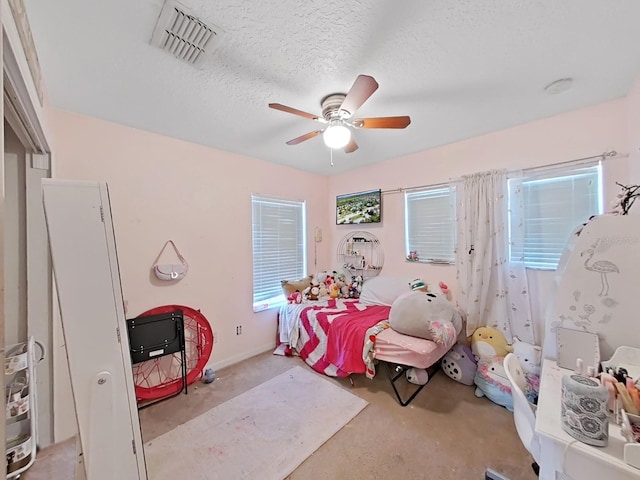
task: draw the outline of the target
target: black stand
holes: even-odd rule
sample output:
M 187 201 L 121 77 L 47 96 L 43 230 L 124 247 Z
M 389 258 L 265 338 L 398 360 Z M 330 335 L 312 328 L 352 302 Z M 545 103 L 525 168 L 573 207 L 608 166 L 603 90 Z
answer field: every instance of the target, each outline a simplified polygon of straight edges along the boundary
M 183 313 L 180 309 L 171 312 L 135 318 L 126 320 L 127 325 L 132 363 L 135 364 L 179 352 L 181 361 L 182 388 L 172 396 L 180 394 L 183 390 L 187 395 L 187 369 Z
M 413 367 L 399 364 L 395 364 L 395 372 L 393 372 L 388 362 L 383 362 L 386 368 L 385 369 L 389 382 L 390 382 L 398 401 L 403 407 L 407 406 L 427 384 L 422 385 L 418 385 L 410 396 L 405 400 L 403 400 L 395 384 L 395 382 L 401 378 L 405 378 L 405 372 Z

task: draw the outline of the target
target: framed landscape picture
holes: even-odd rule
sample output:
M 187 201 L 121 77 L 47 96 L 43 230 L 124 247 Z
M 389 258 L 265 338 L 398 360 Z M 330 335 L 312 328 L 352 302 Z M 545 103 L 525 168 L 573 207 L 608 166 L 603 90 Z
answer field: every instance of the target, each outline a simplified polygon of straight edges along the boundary
M 381 189 L 367 191 L 348 194 L 338 195 L 336 201 L 336 224 L 352 224 L 375 223 L 381 222 Z

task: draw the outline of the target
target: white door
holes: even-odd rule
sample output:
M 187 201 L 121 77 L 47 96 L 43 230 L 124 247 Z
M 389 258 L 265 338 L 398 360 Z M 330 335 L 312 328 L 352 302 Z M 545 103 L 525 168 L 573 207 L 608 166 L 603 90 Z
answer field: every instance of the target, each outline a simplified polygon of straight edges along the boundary
M 146 480 L 147 478 L 132 372 L 119 272 L 107 187 L 105 183 L 55 180 L 45 179 L 43 183 L 43 198 L 54 272 L 59 301 L 80 438 L 88 480 Z

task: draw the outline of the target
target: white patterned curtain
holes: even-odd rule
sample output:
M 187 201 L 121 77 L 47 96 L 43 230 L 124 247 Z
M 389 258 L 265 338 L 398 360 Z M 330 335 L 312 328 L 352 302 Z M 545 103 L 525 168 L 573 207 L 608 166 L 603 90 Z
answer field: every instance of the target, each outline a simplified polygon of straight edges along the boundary
M 481 326 L 489 326 L 501 330 L 510 343 L 515 336 L 526 342 L 535 343 L 526 273 L 522 254 L 510 259 L 509 242 L 523 243 L 523 223 L 511 226 L 511 236 L 509 221 L 509 186 L 505 170 L 478 173 L 462 177 L 456 187 L 457 209 L 457 250 L 456 257 L 460 307 L 467 313 L 467 335 L 471 335 L 475 329 Z M 517 196 L 512 199 L 512 208 L 522 208 L 522 197 L 518 182 L 514 179 L 512 187 Z M 517 252 L 523 252 L 523 248 L 518 248 Z

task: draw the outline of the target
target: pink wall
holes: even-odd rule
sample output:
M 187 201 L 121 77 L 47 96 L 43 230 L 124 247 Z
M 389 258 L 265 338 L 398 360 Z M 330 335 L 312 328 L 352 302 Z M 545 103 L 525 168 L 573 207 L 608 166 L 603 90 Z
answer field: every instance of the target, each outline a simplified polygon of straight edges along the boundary
M 612 199 L 618 191 L 614 181 L 626 182 L 629 176 L 629 161 L 624 154 L 628 153 L 626 99 L 621 99 L 572 112 L 388 161 L 366 168 L 331 177 L 329 181 L 327 208 L 333 208 L 335 195 L 375 188 L 390 190 L 450 181 L 462 175 L 496 168 L 523 169 L 594 155 L 614 149 L 621 154 L 619 158 L 605 162 L 605 199 Z M 456 290 L 455 267 L 412 263 L 404 261 L 404 194 L 400 191 L 385 194 L 383 198 L 383 224 L 365 228 L 379 238 L 384 249 L 385 263 L 382 275 L 420 276 L 431 282 L 443 280 L 449 284 L 455 297 Z M 552 272 L 530 271 L 530 287 L 537 301 L 533 307 L 538 317 L 538 339 L 543 334 L 541 317 L 551 289 Z M 335 250 L 341 238 L 356 226 L 333 226 L 330 240 L 334 263 L 336 263 Z M 421 128 L 413 124 L 408 128 Z
M 627 106 L 628 142 L 628 149 L 630 154 L 631 168 L 631 173 L 630 184 L 640 184 L 640 75 L 638 75 L 634 84 L 627 97 Z M 637 214 L 640 212 L 631 210 L 632 213 Z
M 308 201 L 308 271 L 339 269 L 335 255 L 336 247 L 343 235 L 360 227 L 334 225 L 335 195 L 375 188 L 389 190 L 450 181 L 462 175 L 494 168 L 519 169 L 555 163 L 615 149 L 622 155 L 605 163 L 605 199 L 610 199 L 617 191 L 614 181 L 627 182 L 630 176 L 628 125 L 629 100 L 622 99 L 388 161 L 333 177 L 321 177 L 296 170 L 61 111 L 55 111 L 53 126 L 56 139 L 56 178 L 104 180 L 109 183 L 124 293 L 131 317 L 153 306 L 177 303 L 201 309 L 212 324 L 218 338 L 211 361 L 217 366 L 227 365 L 272 347 L 275 334 L 275 311 L 252 313 L 251 220 L 250 193 L 260 193 Z M 434 282 L 445 280 L 456 294 L 455 268 L 404 262 L 403 194 L 399 191 L 383 195 L 383 223 L 365 228 L 379 237 L 385 253 L 384 275 L 420 276 Z M 176 285 L 167 286 L 154 280 L 149 269 L 167 238 L 175 240 L 192 267 L 188 276 Z M 552 287 L 552 272 L 530 271 L 530 282 L 538 318 L 538 334 L 542 335 L 542 314 Z M 317 267 L 314 263 L 313 229 L 321 226 L 325 237 L 317 246 Z M 235 336 L 235 325 L 243 325 L 243 335 Z
M 309 245 L 309 270 L 314 270 L 313 230 L 316 225 L 328 231 L 329 213 L 327 209 L 327 179 L 316 175 L 118 125 L 57 110 L 52 117 L 56 140 L 56 178 L 106 181 L 109 186 L 124 296 L 130 318 L 158 305 L 180 304 L 201 310 L 213 326 L 217 338 L 211 362 L 218 367 L 238 361 L 274 347 L 277 311 L 271 310 L 254 314 L 252 310 L 251 193 L 258 193 L 306 201 Z M 189 274 L 177 284 L 168 284 L 155 280 L 150 269 L 162 246 L 169 238 L 173 239 L 190 264 Z M 328 263 L 328 249 L 318 249 L 318 259 L 321 264 Z M 235 325 L 242 325 L 242 335 L 236 336 Z

